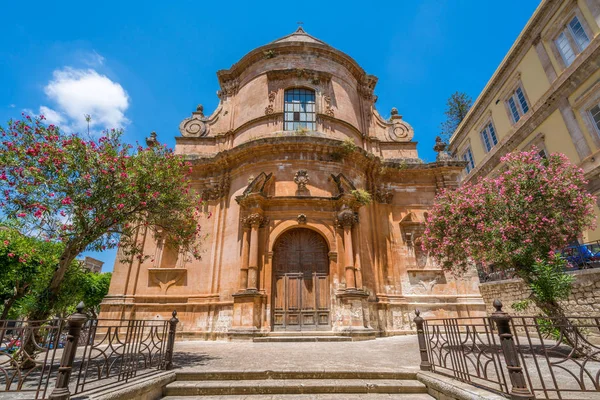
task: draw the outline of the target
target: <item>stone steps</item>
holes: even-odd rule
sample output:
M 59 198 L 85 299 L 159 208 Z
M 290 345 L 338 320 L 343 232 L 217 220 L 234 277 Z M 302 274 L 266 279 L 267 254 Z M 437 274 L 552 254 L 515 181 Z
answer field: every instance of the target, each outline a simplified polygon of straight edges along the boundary
M 194 399 L 201 400 L 360 400 L 364 399 L 369 400 L 434 400 L 434 398 L 427 394 L 383 394 L 379 393 L 361 394 L 352 394 L 345 393 L 341 394 L 292 394 L 288 395 L 284 394 L 268 395 L 244 395 L 200 396 L 164 396 L 162 400 L 190 400 Z
M 326 394 L 335 393 L 356 394 L 379 393 L 387 394 L 410 393 L 427 393 L 426 386 L 415 380 L 358 379 L 283 379 L 279 380 L 269 379 L 259 379 L 261 380 L 189 381 L 176 381 L 169 384 L 163 389 L 163 394 L 167 396 L 186 396 L 193 395 L 197 396 L 216 395 L 258 395 L 291 394 Z
M 281 370 L 277 371 L 269 370 L 244 370 L 246 371 L 232 370 L 202 371 L 185 370 L 176 372 L 176 378 L 178 382 L 185 381 L 204 381 L 217 380 L 221 381 L 234 380 L 284 380 L 288 379 L 301 380 L 321 379 L 322 380 L 332 379 L 336 380 L 351 379 L 372 379 L 401 380 L 415 380 L 417 372 L 409 370 L 395 370 L 383 371 L 372 369 L 368 370 L 329 370 L 325 371 L 321 370 L 307 370 L 303 371 L 293 370 Z
M 302 399 L 343 400 L 363 399 L 372 400 L 394 399 L 413 400 L 433 400 L 428 394 L 426 386 L 416 379 L 417 371 L 408 369 L 386 369 L 367 368 L 360 370 L 346 369 L 334 370 L 297 370 L 293 369 L 271 370 L 211 370 L 205 371 L 192 369 L 176 371 L 176 380 L 163 387 L 163 395 L 166 400 L 209 399 L 219 399 L 223 400 L 238 399 L 258 400 L 266 399 L 298 400 Z
M 343 342 L 352 341 L 352 338 L 347 336 L 331 336 L 329 335 L 325 336 L 318 335 L 320 336 L 273 336 L 257 337 L 253 338 L 253 342 L 263 343 L 284 342 Z

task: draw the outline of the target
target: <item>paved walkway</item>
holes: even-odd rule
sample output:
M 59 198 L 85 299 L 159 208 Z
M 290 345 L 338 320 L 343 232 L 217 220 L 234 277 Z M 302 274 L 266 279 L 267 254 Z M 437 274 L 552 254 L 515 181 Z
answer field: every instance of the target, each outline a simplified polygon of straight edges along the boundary
M 305 342 L 257 343 L 250 341 L 180 341 L 175 344 L 174 364 L 179 368 L 217 371 L 234 370 L 292 370 L 299 369 L 315 371 L 324 370 L 376 370 L 419 369 L 419 355 L 417 339 L 414 335 L 383 338 L 373 340 L 349 342 Z

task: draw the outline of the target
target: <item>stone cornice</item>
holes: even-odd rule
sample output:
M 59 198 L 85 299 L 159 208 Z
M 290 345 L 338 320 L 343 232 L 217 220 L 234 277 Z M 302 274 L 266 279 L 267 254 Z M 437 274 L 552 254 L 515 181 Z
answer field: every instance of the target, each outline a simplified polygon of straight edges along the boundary
M 474 181 L 492 171 L 499 162 L 501 157 L 512 151 L 530 135 L 558 106 L 558 100 L 568 96 L 593 73 L 597 71 L 600 64 L 600 40 L 593 40 L 590 44 L 576 59 L 552 84 L 544 94 L 531 108 L 530 112 L 523 117 L 500 141 L 475 168 L 466 178 L 465 182 Z
M 370 78 L 376 82 L 376 78 L 367 74 L 352 57 L 328 45 L 318 43 L 298 42 L 282 42 L 278 43 L 270 43 L 257 48 L 249 52 L 229 69 L 217 71 L 217 75 L 222 87 L 224 82 L 237 80 L 245 70 L 250 66 L 255 63 L 265 59 L 265 54 L 269 52 L 275 56 L 284 54 L 288 54 L 312 52 L 318 55 L 329 58 L 347 68 L 356 79 L 360 83 Z M 373 89 L 375 84 L 373 83 Z
M 267 137 L 243 143 L 231 149 L 222 151 L 212 156 L 206 157 L 199 157 L 192 155 L 187 155 L 187 159 L 194 165 L 203 167 L 203 171 L 210 173 L 220 169 L 229 170 L 245 162 L 251 162 L 258 159 L 263 155 L 272 155 L 275 147 L 278 153 L 310 152 L 315 155 L 317 161 L 328 162 L 337 162 L 341 163 L 350 159 L 353 166 L 364 170 L 370 170 L 380 166 L 387 167 L 389 173 L 396 171 L 400 173 L 417 173 L 424 170 L 459 171 L 465 167 L 464 161 L 454 161 L 426 163 L 418 163 L 411 160 L 383 160 L 361 149 L 357 149 L 352 153 L 345 156 L 341 155 L 343 141 L 339 140 L 312 136 L 285 136 L 283 137 Z
M 494 99 L 499 91 L 511 78 L 515 70 L 520 62 L 539 37 L 546 24 L 563 4 L 563 0 L 544 0 L 538 7 L 513 45 L 476 100 L 468 113 L 451 138 L 450 143 L 450 151 L 455 151 L 460 144 L 463 138 L 467 135 L 486 110 L 488 106 Z

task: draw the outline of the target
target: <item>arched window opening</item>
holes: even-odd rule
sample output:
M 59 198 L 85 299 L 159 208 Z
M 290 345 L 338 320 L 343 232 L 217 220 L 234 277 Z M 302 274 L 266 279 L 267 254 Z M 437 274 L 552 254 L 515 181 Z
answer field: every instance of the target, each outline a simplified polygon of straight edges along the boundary
M 303 129 L 310 131 L 316 130 L 316 125 L 315 92 L 309 89 L 294 88 L 285 91 L 284 102 L 284 130 L 289 131 L 293 131 Z

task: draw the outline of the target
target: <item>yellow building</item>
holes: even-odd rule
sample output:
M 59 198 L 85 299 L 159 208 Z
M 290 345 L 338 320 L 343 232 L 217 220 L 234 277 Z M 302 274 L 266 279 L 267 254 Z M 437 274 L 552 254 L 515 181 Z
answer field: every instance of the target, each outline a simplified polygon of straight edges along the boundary
M 462 182 L 472 182 L 493 172 L 497 167 L 502 156 L 516 150 L 526 150 L 536 145 L 542 156 L 557 152 L 563 153 L 584 170 L 589 183 L 588 190 L 597 196 L 600 192 L 600 0 L 543 0 L 449 141 L 449 151 L 468 163 L 463 173 Z M 583 241 L 600 240 L 600 230 L 583 232 Z M 596 213 L 600 216 L 600 209 L 596 206 Z

